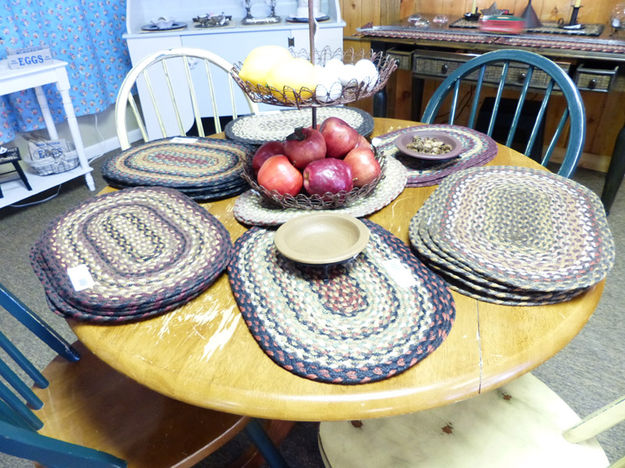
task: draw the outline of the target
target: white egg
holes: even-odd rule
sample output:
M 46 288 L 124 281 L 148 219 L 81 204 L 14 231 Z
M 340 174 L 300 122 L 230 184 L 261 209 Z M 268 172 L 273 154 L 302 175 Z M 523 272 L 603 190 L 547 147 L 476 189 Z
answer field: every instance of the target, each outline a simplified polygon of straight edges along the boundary
M 379 77 L 379 73 L 376 66 L 371 60 L 367 59 L 360 59 L 355 65 L 356 70 L 357 68 L 359 78 L 364 84 L 364 88 L 368 91 L 374 88 L 377 83 Z
M 328 102 L 333 101 L 341 97 L 342 91 L 342 84 L 340 83 L 338 70 L 336 68 L 316 67 L 317 86 L 315 92 L 317 100 L 321 102 Z
M 359 73 L 354 64 L 344 64 L 339 73 L 339 80 L 343 86 L 353 86 L 357 84 L 359 80 Z
M 341 60 L 337 58 L 332 58 L 324 65 L 324 69 L 338 72 L 342 68 L 344 64 L 343 64 L 342 60 Z

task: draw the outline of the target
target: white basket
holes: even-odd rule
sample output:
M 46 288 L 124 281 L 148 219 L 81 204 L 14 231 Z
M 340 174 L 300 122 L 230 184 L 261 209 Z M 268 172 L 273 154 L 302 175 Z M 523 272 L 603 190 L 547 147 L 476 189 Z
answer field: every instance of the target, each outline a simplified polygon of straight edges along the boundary
M 30 157 L 24 159 L 30 168 L 38 175 L 47 175 L 56 174 L 71 170 L 78 166 L 79 162 L 77 151 L 70 149 L 66 141 L 62 139 L 60 140 L 34 141 L 29 141 L 29 147 Z

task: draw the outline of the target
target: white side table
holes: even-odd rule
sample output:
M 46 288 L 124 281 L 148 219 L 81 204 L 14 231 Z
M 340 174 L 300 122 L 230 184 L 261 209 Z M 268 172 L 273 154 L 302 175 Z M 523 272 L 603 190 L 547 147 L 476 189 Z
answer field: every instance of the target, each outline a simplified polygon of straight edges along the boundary
M 0 95 L 8 94 L 33 87 L 51 140 L 58 139 L 58 135 L 42 86 L 51 83 L 55 83 L 61 96 L 69 127 L 79 160 L 79 165 L 72 170 L 57 174 L 41 176 L 28 172 L 27 177 L 33 189 L 29 192 L 20 180 L 9 181 L 2 184 L 3 198 L 0 198 L 0 208 L 36 194 L 75 178 L 84 175 L 86 184 L 90 191 L 95 191 L 95 185 L 91 173 L 92 169 L 87 161 L 72 102 L 69 95 L 70 84 L 66 70 L 67 62 L 55 60 L 45 64 L 21 69 L 8 69 L 8 60 L 1 60 L 0 65 Z

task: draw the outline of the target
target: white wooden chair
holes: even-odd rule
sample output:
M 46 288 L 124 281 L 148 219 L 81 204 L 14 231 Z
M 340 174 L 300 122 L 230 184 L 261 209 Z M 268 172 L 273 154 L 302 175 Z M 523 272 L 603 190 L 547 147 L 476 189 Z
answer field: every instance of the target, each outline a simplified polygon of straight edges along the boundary
M 147 56 L 132 68 L 121 85 L 116 102 L 115 113 L 116 129 L 122 151 L 130 147 L 128 135 L 128 106 L 130 106 L 145 142 L 156 139 L 172 136 L 185 135 L 195 121 L 199 136 L 206 136 L 205 128 L 202 122 L 202 116 L 213 116 L 214 132 L 222 132 L 219 116 L 238 117 L 237 108 L 241 109 L 245 108 L 245 113 L 258 113 L 258 106 L 248 98 L 229 75 L 232 65 L 221 57 L 207 50 L 192 48 L 176 48 L 156 52 Z M 141 90 L 141 95 L 151 97 L 141 101 L 141 110 L 133 94 L 135 86 Z
M 326 467 L 338 468 L 395 467 L 459 468 L 476 467 L 586 468 L 607 467 L 610 463 L 594 436 L 625 419 L 625 396 L 581 420 L 559 396 L 537 378 L 528 373 L 498 389 L 455 404 L 402 416 L 364 420 L 359 425 L 348 422 L 324 422 L 320 424 L 319 445 Z M 625 457 L 612 464 L 611 468 L 625 468 Z

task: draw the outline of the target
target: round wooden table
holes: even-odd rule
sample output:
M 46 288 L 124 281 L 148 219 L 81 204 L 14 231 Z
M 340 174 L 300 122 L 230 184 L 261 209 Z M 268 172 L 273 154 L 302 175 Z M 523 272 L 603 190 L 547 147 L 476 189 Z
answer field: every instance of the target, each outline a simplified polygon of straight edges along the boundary
M 345 420 L 398 415 L 452 403 L 497 387 L 539 365 L 563 348 L 580 330 L 596 308 L 604 287 L 603 281 L 572 301 L 547 306 L 527 307 L 503 306 L 479 301 L 453 292 L 457 311 L 456 320 L 448 337 L 436 351 L 415 366 L 400 375 L 375 383 L 356 385 L 341 385 L 321 383 L 296 376 L 273 362 L 260 348 L 250 333 L 240 314 L 224 273 L 203 295 L 176 310 L 152 319 L 130 324 L 105 326 L 70 321 L 71 327 L 82 342 L 106 363 L 144 385 L 172 398 L 202 407 L 263 418 L 296 421 Z M 409 221 L 435 187 L 408 188 L 388 206 L 368 217 L 408 243 Z M 234 242 L 246 229 L 233 218 L 234 198 L 203 205 L 227 227 Z M 540 167 L 536 162 L 500 144 L 498 155 L 490 164 Z M 390 119 L 375 119 L 374 136 L 396 129 L 415 125 L 414 122 Z

